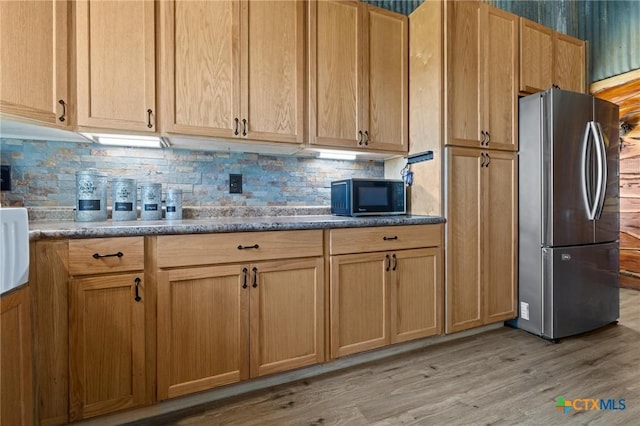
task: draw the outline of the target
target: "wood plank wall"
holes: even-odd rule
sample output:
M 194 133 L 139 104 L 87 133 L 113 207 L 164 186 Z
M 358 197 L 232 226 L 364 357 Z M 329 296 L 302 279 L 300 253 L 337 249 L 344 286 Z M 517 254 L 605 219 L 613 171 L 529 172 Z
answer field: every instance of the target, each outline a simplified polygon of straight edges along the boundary
M 620 276 L 621 286 L 640 290 L 640 140 L 629 138 L 622 138 L 622 147 L 620 157 L 620 207 L 621 211 L 620 218 Z

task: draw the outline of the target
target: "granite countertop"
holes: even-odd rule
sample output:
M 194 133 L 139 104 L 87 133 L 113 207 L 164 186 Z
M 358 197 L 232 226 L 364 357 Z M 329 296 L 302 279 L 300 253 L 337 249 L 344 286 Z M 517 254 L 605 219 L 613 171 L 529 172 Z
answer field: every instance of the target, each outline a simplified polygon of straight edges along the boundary
M 68 220 L 62 221 L 42 221 L 38 220 L 30 222 L 29 240 L 64 238 L 85 238 L 154 235 L 264 231 L 342 228 L 407 225 L 430 224 L 445 223 L 445 218 L 436 216 L 401 215 L 397 216 L 345 217 L 323 214 L 317 215 L 234 217 L 212 217 L 171 221 L 167 220 L 147 221 L 138 220 L 134 221 L 77 222 Z

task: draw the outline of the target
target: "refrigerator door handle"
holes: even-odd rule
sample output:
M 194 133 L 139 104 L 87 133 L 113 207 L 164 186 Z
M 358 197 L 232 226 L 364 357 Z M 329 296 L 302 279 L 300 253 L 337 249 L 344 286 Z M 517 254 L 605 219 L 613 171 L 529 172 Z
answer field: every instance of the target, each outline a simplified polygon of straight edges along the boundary
M 600 152 L 598 169 L 599 167 L 599 173 L 602 177 L 600 184 L 600 197 L 596 198 L 597 202 L 597 208 L 595 212 L 595 219 L 600 219 L 604 205 L 608 178 L 608 169 L 606 147 L 601 126 L 599 122 L 594 122 L 594 134 L 598 143 L 597 146 Z
M 588 122 L 586 125 L 582 143 L 581 162 L 581 178 L 583 199 L 588 220 L 593 220 L 595 215 L 594 211 L 596 206 L 592 204 L 590 198 L 590 185 L 587 183 L 591 181 L 591 174 L 589 165 L 587 161 L 587 154 L 590 146 L 589 141 L 589 137 L 592 131 L 591 122 Z

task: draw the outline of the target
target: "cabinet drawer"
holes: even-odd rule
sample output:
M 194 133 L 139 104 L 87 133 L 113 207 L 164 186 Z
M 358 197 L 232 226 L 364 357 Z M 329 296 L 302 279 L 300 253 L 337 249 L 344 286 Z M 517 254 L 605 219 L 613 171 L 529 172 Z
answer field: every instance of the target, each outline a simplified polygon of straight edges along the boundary
M 69 271 L 71 275 L 87 275 L 111 272 L 117 272 L 139 270 L 144 269 L 144 241 L 143 237 L 120 237 L 118 238 L 105 238 L 74 240 L 69 240 Z
M 442 223 L 432 225 L 419 225 L 340 229 L 330 230 L 330 255 L 381 251 L 428 247 L 440 246 L 442 237 Z
M 304 230 L 297 231 L 248 232 L 236 233 L 161 236 L 157 238 L 157 252 L 158 266 L 162 268 L 197 265 L 250 262 L 261 260 L 296 258 L 318 256 L 322 256 L 322 230 Z

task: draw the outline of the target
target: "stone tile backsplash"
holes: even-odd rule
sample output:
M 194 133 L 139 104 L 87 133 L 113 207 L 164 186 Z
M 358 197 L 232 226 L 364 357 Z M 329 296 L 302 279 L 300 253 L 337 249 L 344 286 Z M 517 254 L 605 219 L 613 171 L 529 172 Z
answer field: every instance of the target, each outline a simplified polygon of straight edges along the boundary
M 181 149 L 148 149 L 108 147 L 87 143 L 27 140 L 2 138 L 0 142 L 1 164 L 11 166 L 12 192 L 0 192 L 0 202 L 4 205 L 34 207 L 75 206 L 75 173 L 91 168 L 109 174 L 110 178 L 125 177 L 137 179 L 137 183 L 154 182 L 163 183 L 163 192 L 168 188 L 179 188 L 183 190 L 183 206 L 221 207 L 230 206 L 328 206 L 330 201 L 330 181 L 351 177 L 384 178 L 384 163 L 380 161 L 346 161 L 287 156 L 276 156 L 247 153 L 227 153 L 185 150 Z M 243 194 L 228 194 L 229 174 L 243 174 Z M 111 207 L 110 184 L 108 198 Z

